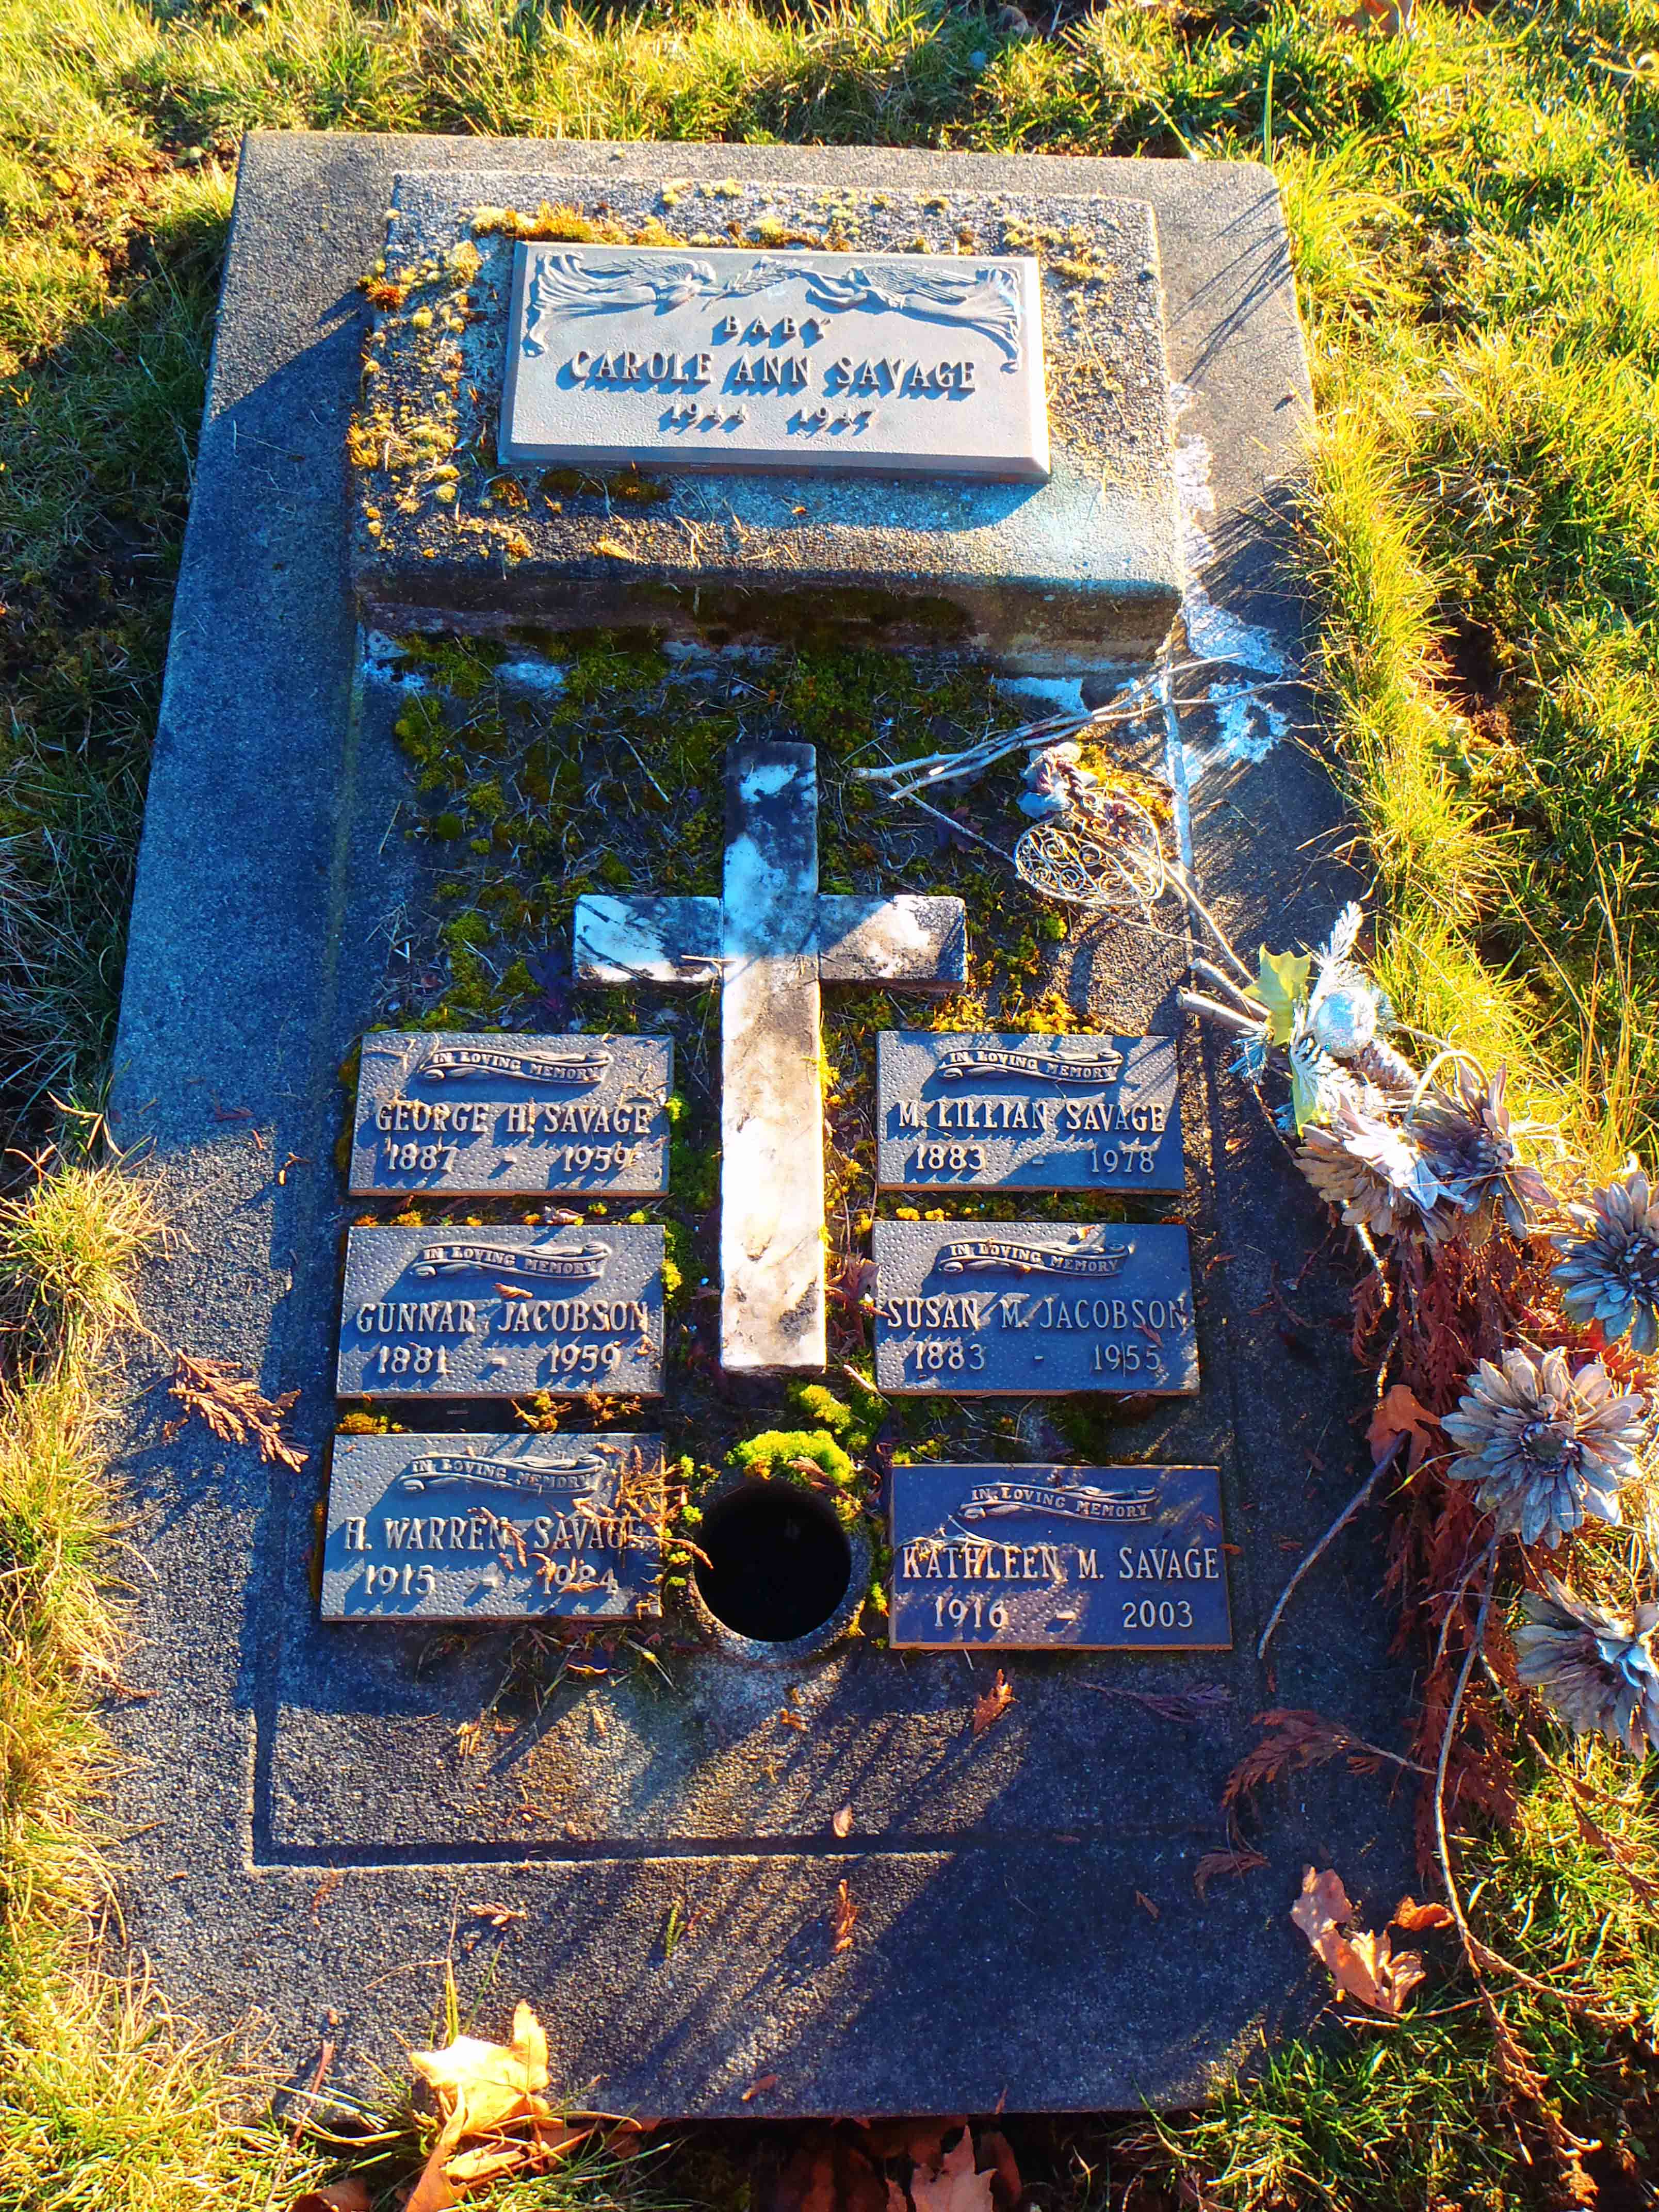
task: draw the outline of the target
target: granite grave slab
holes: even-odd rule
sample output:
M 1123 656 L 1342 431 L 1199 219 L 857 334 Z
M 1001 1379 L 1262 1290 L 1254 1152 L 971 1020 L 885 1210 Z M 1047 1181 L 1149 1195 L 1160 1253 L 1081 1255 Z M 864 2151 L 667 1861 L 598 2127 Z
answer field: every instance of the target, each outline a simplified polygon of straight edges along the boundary
M 608 1224 L 589 1231 L 544 1231 L 517 1226 L 353 1227 L 348 1236 L 337 1365 L 338 1395 L 367 1400 L 511 1398 L 538 1395 L 659 1395 L 662 1388 L 664 1231 L 655 1224 Z
M 1174 1038 L 978 1032 L 885 1031 L 878 1040 L 877 1186 L 890 1190 L 1000 1189 L 1181 1192 L 1185 1180 Z
M 152 1263 L 109 1443 L 130 1541 L 143 1552 L 118 1702 L 113 1809 L 131 1842 L 124 1921 L 169 2000 L 217 2033 L 258 2009 L 276 2063 L 356 2094 L 427 2037 L 449 1973 L 480 2033 L 501 2034 L 520 1994 L 547 2023 L 556 2087 L 611 2111 L 714 2116 L 1139 2109 L 1200 2102 L 1233 2059 L 1304 2025 L 1323 2001 L 1288 1912 L 1304 1863 L 1340 1867 L 1383 1911 L 1412 1882 L 1408 1804 L 1333 1762 L 1265 1808 L 1265 1870 L 1197 1895 L 1194 1867 L 1225 1840 L 1218 1797 L 1264 1705 L 1315 1708 L 1388 1745 L 1406 1702 L 1365 1516 L 1324 1554 L 1278 1632 L 1271 1690 L 1253 1646 L 1296 1545 L 1313 1542 L 1360 1476 L 1341 1443 L 1359 1401 L 1339 1330 L 1348 1293 L 1313 1197 L 1204 1038 L 1180 1069 L 1203 1391 L 1113 1405 L 1114 1458 L 1221 1468 L 1236 1641 L 1231 1652 L 888 1652 L 866 1637 L 781 1671 L 663 1644 L 672 1695 L 647 1663 L 564 1677 L 538 1705 L 496 1703 L 523 1629 L 386 1620 L 367 1634 L 320 1619 L 312 1588 L 340 1303 L 339 1231 L 359 1211 L 331 1166 L 342 1119 L 336 1071 L 390 997 L 397 917 L 420 910 L 422 856 L 386 827 L 417 795 L 395 728 L 407 705 L 345 588 L 354 506 L 341 461 L 359 403 L 364 297 L 398 175 L 448 185 L 486 164 L 514 202 L 653 206 L 669 191 L 705 226 L 782 186 L 826 223 L 843 193 L 902 195 L 940 234 L 965 199 L 1000 202 L 1009 222 L 1063 232 L 1070 205 L 1100 198 L 1155 209 L 1183 478 L 1197 501 L 1188 626 L 1195 651 L 1232 655 L 1242 687 L 1295 666 L 1291 608 L 1276 595 L 1273 515 L 1291 494 L 1310 413 L 1284 225 L 1273 179 L 1255 165 L 789 149 L 558 145 L 283 132 L 253 137 L 243 155 L 140 862 L 110 1115 L 178 1234 Z M 1182 860 L 1237 942 L 1316 941 L 1352 885 L 1332 862 L 1341 818 L 1317 757 L 1273 732 L 1251 697 L 1125 733 L 1134 756 L 1169 775 Z M 1062 980 L 1094 1029 L 1117 1036 L 1170 1028 L 1186 949 L 1170 910 L 1072 935 Z M 300 1391 L 286 1426 L 310 1461 L 297 1473 L 173 1418 L 173 1346 L 231 1360 L 274 1397 Z M 883 480 L 850 477 L 805 519 L 780 514 L 744 593 L 790 587 L 828 530 L 886 524 Z M 724 532 L 702 614 L 714 626 L 739 548 L 708 478 L 675 478 L 673 512 Z M 814 585 L 787 611 L 845 642 L 866 618 Z M 625 580 L 592 553 L 597 494 L 545 492 L 585 519 L 595 609 Z M 1294 1255 L 1301 1357 L 1289 1365 L 1272 1269 Z M 1017 1697 L 994 1729 L 975 1736 L 972 1704 L 1002 1668 Z M 482 1758 L 457 1758 L 459 1733 L 488 1710 L 505 1722 Z M 616 502 L 619 540 L 636 546 L 665 508 Z M 1018 1417 L 1035 1459 L 1055 1460 L 1039 1401 Z M 833 1945 L 841 1882 L 860 1908 L 852 1948 Z M 1079 672 L 1118 650 L 1109 624 L 1082 640 Z M 419 1428 L 494 1423 L 428 1401 Z M 783 479 L 732 478 L 738 504 L 777 495 Z M 456 525 L 511 526 L 466 492 Z M 782 1395 L 745 1382 L 762 1421 Z M 497 620 L 479 562 L 480 623 Z M 418 526 L 439 552 L 435 498 Z M 486 1898 L 505 1924 L 465 1919 Z M 696 1939 L 663 1942 L 694 1911 Z
M 660 1437 L 623 1432 L 548 1436 L 515 1432 L 336 1436 L 333 1443 L 323 1559 L 321 1612 L 324 1620 L 466 1622 L 516 1620 L 609 1623 L 659 1616 L 664 1508 L 664 1452 Z
M 890 1480 L 889 1522 L 893 1558 L 890 1632 L 894 1646 L 919 1649 L 1078 1650 L 1224 1650 L 1231 1646 L 1218 1468 L 931 1463 L 894 1468 Z
M 669 1135 L 667 1098 L 672 1085 L 672 1041 L 630 1036 L 377 1032 L 362 1040 L 349 1188 L 360 1195 L 493 1196 L 508 1194 L 649 1196 L 667 1189 Z
M 878 1219 L 871 1232 L 877 1273 L 874 1330 L 878 1388 L 896 1395 L 989 1395 L 1066 1392 L 1182 1394 L 1198 1389 L 1198 1359 L 1187 1231 L 1180 1226 L 1118 1224 L 1069 1230 L 1045 1222 L 942 1223 Z
M 730 249 L 519 244 L 514 257 L 499 454 L 508 464 L 555 463 L 592 470 L 848 471 L 1042 483 L 1049 474 L 1039 264 L 1029 255 L 992 259 L 960 255 L 932 268 L 915 253 L 878 258 L 791 250 L 787 255 Z
M 577 901 L 574 927 L 575 973 L 586 982 L 721 984 L 720 1360 L 734 1372 L 817 1372 L 825 1365 L 823 1165 L 819 983 L 825 979 L 942 991 L 960 986 L 967 971 L 963 904 L 956 898 L 820 896 L 817 889 L 817 787 L 815 749 L 805 744 L 738 743 L 728 750 L 725 775 L 726 838 L 722 899 L 586 895 Z
M 748 173 L 680 189 L 596 166 L 582 175 L 504 173 L 493 152 L 469 173 L 399 174 L 382 244 L 389 301 L 368 337 L 359 427 L 355 577 L 362 614 L 380 629 L 607 628 L 715 646 L 812 640 L 977 652 L 1014 671 L 1071 672 L 1152 653 L 1169 634 L 1184 582 L 1156 228 L 1145 202 L 1071 188 L 1013 204 L 989 189 L 899 190 L 842 176 L 830 194 Z M 518 240 L 519 217 L 559 207 L 587 244 Z M 726 338 L 709 309 L 732 281 L 763 287 Z M 797 363 L 801 386 L 737 385 L 737 362 Z M 603 304 L 644 290 L 651 267 L 673 272 L 652 303 Z M 598 332 L 619 311 L 640 337 L 612 345 Z M 843 460 L 879 440 L 884 475 Z M 1006 352 L 1014 313 L 1022 331 L 1018 362 Z M 600 304 L 580 336 L 570 310 Z M 529 294 L 538 276 L 548 296 L 539 316 Z

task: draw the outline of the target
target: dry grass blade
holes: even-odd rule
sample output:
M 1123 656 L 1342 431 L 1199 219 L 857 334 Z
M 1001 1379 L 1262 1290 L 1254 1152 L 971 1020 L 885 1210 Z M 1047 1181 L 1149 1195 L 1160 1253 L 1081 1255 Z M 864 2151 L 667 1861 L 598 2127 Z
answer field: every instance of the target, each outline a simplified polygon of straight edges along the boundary
M 168 1389 L 188 1412 L 198 1413 L 216 1435 L 225 1441 L 238 1443 L 256 1441 L 261 1459 L 297 1470 L 304 1467 L 310 1455 L 286 1439 L 282 1432 L 281 1420 L 299 1397 L 297 1389 L 272 1401 L 263 1395 L 251 1378 L 237 1375 L 227 1363 L 210 1358 L 198 1358 L 180 1350 Z

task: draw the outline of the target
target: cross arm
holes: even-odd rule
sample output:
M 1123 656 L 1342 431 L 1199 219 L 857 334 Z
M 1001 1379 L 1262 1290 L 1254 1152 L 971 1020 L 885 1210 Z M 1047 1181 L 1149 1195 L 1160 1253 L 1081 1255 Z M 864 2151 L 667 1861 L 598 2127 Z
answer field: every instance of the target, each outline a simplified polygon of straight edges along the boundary
M 718 982 L 721 975 L 722 911 L 720 900 L 714 897 L 584 895 L 576 902 L 574 929 L 574 965 L 579 982 L 607 985 L 648 982 L 696 988 Z
M 823 981 L 897 984 L 943 993 L 963 987 L 967 979 L 967 934 L 963 902 L 950 896 L 900 896 L 883 898 L 821 894 L 817 902 L 817 945 L 820 978 Z

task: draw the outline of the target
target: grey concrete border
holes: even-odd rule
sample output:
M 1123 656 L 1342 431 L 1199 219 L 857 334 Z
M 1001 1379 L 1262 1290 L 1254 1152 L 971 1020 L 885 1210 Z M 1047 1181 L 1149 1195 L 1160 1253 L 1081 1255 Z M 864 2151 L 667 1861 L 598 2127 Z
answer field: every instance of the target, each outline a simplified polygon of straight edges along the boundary
M 374 1771 L 342 1774 L 322 1720 L 386 1700 L 398 1662 L 319 1664 L 279 1760 L 274 1705 L 286 1641 L 313 1633 L 307 1538 L 319 1461 L 297 1477 L 192 1428 L 169 1440 L 164 1364 L 137 1347 L 110 1437 L 131 1504 L 134 1646 L 110 1720 L 128 1757 L 116 1796 L 129 1844 L 126 1926 L 174 2001 L 215 2027 L 247 2020 L 301 2074 L 326 2036 L 341 2086 L 362 2085 L 431 2029 L 446 1951 L 492 2033 L 522 1992 L 548 2022 L 559 2084 L 607 2109 L 732 2115 L 1174 2106 L 1203 2096 L 1216 2066 L 1320 2002 L 1286 1913 L 1304 1857 L 1337 1866 L 1382 1910 L 1409 1878 L 1404 1814 L 1340 1768 L 1303 1778 L 1272 1810 L 1269 1873 L 1193 1898 L 1190 1865 L 1220 1832 L 1151 1819 L 1072 1836 L 1060 1823 L 930 1831 L 921 1802 L 900 1841 L 754 1828 L 737 1836 L 434 1842 L 418 1823 L 454 1778 L 386 1740 Z M 327 1164 L 340 1121 L 335 1071 L 362 1017 L 351 951 L 374 918 L 348 865 L 350 827 L 398 790 L 357 714 L 342 441 L 356 388 L 360 275 L 377 251 L 395 173 L 477 165 L 477 141 L 261 133 L 245 148 L 141 856 L 112 1113 L 178 1235 L 143 1287 L 157 1339 L 243 1363 L 270 1393 L 301 1388 L 294 1431 L 316 1454 L 333 1423 L 329 1380 L 344 1207 Z M 1271 521 L 1293 484 L 1310 399 L 1274 187 L 1259 167 L 846 150 L 523 143 L 491 148 L 494 168 L 770 177 L 1049 193 L 1073 187 L 1147 199 L 1158 210 L 1173 374 L 1192 393 L 1180 425 L 1214 455 L 1212 594 L 1285 635 Z M 1322 1333 L 1287 1386 L 1273 1269 L 1323 1234 L 1320 1214 L 1203 1039 L 1187 1059 L 1189 1159 L 1215 1261 L 1204 1357 L 1214 1417 L 1229 1426 L 1237 1636 L 1243 1651 L 1281 1576 L 1279 1545 L 1317 1534 L 1349 1463 L 1338 1426 L 1324 1487 L 1299 1470 L 1351 1395 L 1341 1344 Z M 1099 1806 L 1177 1759 L 1213 1785 L 1245 1743 L 1250 1698 L 1320 1708 L 1386 1741 L 1402 1701 L 1364 1531 L 1322 1565 L 1319 1591 L 1339 1590 L 1340 1638 L 1311 1588 L 1281 1633 L 1273 1683 L 1243 1668 L 1228 1729 L 1178 1737 L 1130 1714 L 1082 1751 L 1075 1778 Z M 1291 747 L 1206 775 L 1190 810 L 1206 892 L 1246 942 L 1319 933 L 1346 884 L 1317 858 L 1338 817 L 1318 764 Z M 720 1941 L 663 1956 L 653 1933 L 691 1884 Z M 1023 1724 L 1018 1712 L 988 1739 L 986 1775 L 1017 1804 Z M 486 1894 L 526 1911 L 519 1934 L 481 1943 L 465 1914 Z M 862 1905 L 860 1941 L 834 1957 L 824 1929 L 842 1878 Z M 366 1841 L 335 1840 L 307 1809 L 359 1792 Z M 1038 1660 L 1020 1692 L 1031 1716 L 1057 1711 Z M 1099 1026 L 1133 1026 L 1146 1008 L 1093 1004 Z M 1132 1901 L 1152 1879 L 1167 1902 L 1156 1925 Z

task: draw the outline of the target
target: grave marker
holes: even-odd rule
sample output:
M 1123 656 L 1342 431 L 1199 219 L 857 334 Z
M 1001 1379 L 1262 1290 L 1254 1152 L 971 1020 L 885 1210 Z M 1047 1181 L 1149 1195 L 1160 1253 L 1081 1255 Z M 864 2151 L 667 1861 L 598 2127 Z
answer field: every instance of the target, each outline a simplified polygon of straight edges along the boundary
M 499 452 L 503 464 L 551 463 L 600 470 L 634 465 L 666 471 L 808 470 L 1044 482 L 1049 474 L 1039 268 L 1030 256 L 923 258 L 793 251 L 787 256 L 726 248 L 518 244 L 514 257 Z
M 362 1041 L 349 1182 L 353 1194 L 648 1196 L 667 1189 L 669 1129 L 666 1101 L 672 1085 L 672 1046 L 668 1039 L 624 1036 L 387 1032 L 368 1034 Z
M 336 1070 L 385 1000 L 377 931 L 434 922 L 428 847 L 408 838 L 407 687 L 364 640 L 364 619 L 524 644 L 521 624 L 638 623 L 729 643 L 751 628 L 850 642 L 899 632 L 1077 675 L 1158 641 L 1178 592 L 1169 394 L 1157 343 L 1151 216 L 1105 224 L 1114 194 L 1158 202 L 1187 480 L 1215 497 L 1201 525 L 1228 551 L 1191 611 L 1219 653 L 1249 636 L 1291 654 L 1265 525 L 1293 498 L 1310 419 L 1279 193 L 1259 166 L 902 153 L 838 149 L 562 146 L 281 132 L 246 140 L 138 877 L 111 1117 L 119 1142 L 153 1161 L 158 1205 L 180 1233 L 145 1274 L 145 1319 L 109 1422 L 136 1571 L 112 1786 L 131 1861 L 123 1917 L 171 2001 L 219 2034 L 257 2004 L 281 2069 L 311 2079 L 321 2034 L 336 2048 L 328 2089 L 362 2096 L 426 2034 L 452 1969 L 460 2004 L 492 2036 L 521 1994 L 549 2027 L 551 2075 L 608 2111 L 772 2120 L 820 2113 L 1192 2108 L 1265 2019 L 1299 2028 L 1323 2001 L 1285 1910 L 1308 1851 L 1395 1897 L 1411 1881 L 1409 1808 L 1331 1765 L 1263 1809 L 1268 1870 L 1197 1893 L 1194 1869 L 1228 1840 L 1216 1808 L 1267 1705 L 1316 1708 L 1382 1741 L 1405 1698 L 1386 1609 L 1346 1599 L 1374 1585 L 1373 1527 L 1345 1530 L 1286 1613 L 1265 1677 L 1255 1640 L 1293 1556 L 1332 1514 L 1305 1469 L 1362 1408 L 1340 1322 L 1352 1287 L 1317 1204 L 1252 1103 L 1195 1058 L 1187 1111 L 1190 1203 L 1210 1256 L 1204 1389 L 1136 1419 L 1149 1455 L 1226 1470 L 1233 1651 L 895 1652 L 861 1639 L 769 1675 L 716 1650 L 659 1651 L 675 1690 L 636 1652 L 578 1671 L 517 1626 L 352 1634 L 321 1620 L 307 1580 L 340 1309 Z M 498 420 L 511 242 L 474 219 L 543 201 L 625 228 L 825 227 L 849 205 L 860 253 L 925 234 L 942 256 L 963 222 L 992 252 L 1012 226 L 1096 240 L 1093 268 L 1043 281 L 1055 473 L 1041 487 L 859 477 L 665 478 L 673 496 L 632 507 L 607 484 L 506 503 L 478 438 Z M 1329 927 L 1340 810 L 1315 756 L 1287 744 L 1240 754 L 1233 710 L 1183 709 L 1181 758 L 1213 789 L 1192 808 L 1193 869 L 1240 942 L 1295 943 Z M 398 204 L 413 261 L 441 272 L 383 343 L 394 430 L 453 430 L 459 488 L 426 457 L 358 471 L 356 599 L 348 598 L 346 440 L 363 395 L 351 318 Z M 173 1413 L 166 1389 L 177 1346 L 256 1374 L 309 1462 L 299 1474 Z M 1073 972 L 1097 1028 L 1141 1028 L 1179 986 L 1187 946 L 1122 922 Z M 1279 1249 L 1304 1254 L 1305 1364 L 1283 1358 L 1269 1270 Z M 501 1908 L 514 1983 L 496 1940 L 444 1944 L 459 1902 Z M 442 257 L 474 238 L 487 261 L 465 307 Z M 429 1405 L 387 1409 L 421 1429 L 500 1421 Z M 1002 1667 L 1015 1699 L 978 1737 L 974 1709 Z M 841 1881 L 859 1908 L 851 1948 L 834 1948 Z M 698 1927 L 667 1955 L 676 1904 Z
M 1199 1389 L 1187 1231 L 1176 1225 L 1108 1224 L 1078 1230 L 1041 1222 L 943 1223 L 878 1219 L 872 1226 L 872 1252 L 878 1272 L 875 1317 L 876 1380 L 884 1394 L 973 1396 L 1077 1392 L 1192 1395 Z
M 963 907 L 957 898 L 824 896 L 817 892 L 816 754 L 811 745 L 739 741 L 728 750 L 726 769 L 726 842 L 722 898 L 583 896 L 574 915 L 574 963 L 580 981 L 606 985 L 646 981 L 721 989 L 722 1130 L 720 1361 L 729 1370 L 799 1372 L 822 1370 L 827 1358 L 824 1308 L 823 1114 L 819 1073 L 820 981 L 851 981 L 948 992 L 966 980 L 966 940 Z
M 895 1648 L 1230 1650 L 1232 1642 L 1222 1532 L 1219 1471 L 1212 1468 L 931 1465 L 895 1467 L 890 1480 L 890 1523 L 893 1562 L 890 1637 Z
M 349 1231 L 337 1365 L 337 1395 L 369 1400 L 508 1398 L 536 1395 L 659 1395 L 662 1383 L 664 1231 L 658 1224 L 605 1224 L 552 1231 L 508 1226 L 355 1227 Z
M 325 1620 L 490 1621 L 520 1619 L 607 1621 L 658 1616 L 664 1507 L 664 1452 L 660 1437 L 625 1433 L 556 1437 L 518 1432 L 335 1437 L 323 1565 L 322 1617 Z
M 890 1190 L 1027 1188 L 1182 1192 L 1185 1182 L 1174 1039 L 1157 1036 L 889 1031 L 878 1042 L 878 1186 Z

